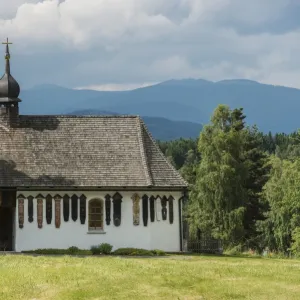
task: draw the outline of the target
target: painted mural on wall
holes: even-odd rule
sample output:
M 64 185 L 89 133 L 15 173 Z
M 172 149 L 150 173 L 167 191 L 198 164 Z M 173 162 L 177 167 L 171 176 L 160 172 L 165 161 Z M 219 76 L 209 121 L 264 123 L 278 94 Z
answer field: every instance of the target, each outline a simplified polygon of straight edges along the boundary
M 61 201 L 62 197 L 60 195 L 56 195 L 54 198 L 55 204 L 55 226 L 56 228 L 60 228 L 61 220 Z
M 37 216 L 38 228 L 40 228 L 41 229 L 43 225 L 43 199 L 44 197 L 40 195 L 38 196 L 37 197 Z
M 71 198 L 67 195 L 61 196 L 57 194 L 53 197 L 52 195 L 48 194 L 46 198 L 40 194 L 35 198 L 31 195 L 27 197 L 27 198 L 21 195 L 17 197 L 18 201 L 18 207 L 19 227 L 23 228 L 24 224 L 25 212 L 24 205 L 26 200 L 28 201 L 27 208 L 28 220 L 30 224 L 34 221 L 33 213 L 35 209 L 33 200 L 36 199 L 36 212 L 38 229 L 43 227 L 43 218 L 44 214 L 43 210 L 45 207 L 46 225 L 50 225 L 52 222 L 52 205 L 54 210 L 54 220 L 56 228 L 60 228 L 62 217 L 64 222 L 79 221 L 82 225 L 86 225 L 86 218 L 91 218 L 87 213 L 87 197 L 82 193 L 80 197 L 74 193 Z M 174 199 L 172 196 L 166 197 L 165 195 L 161 196 L 149 196 L 145 193 L 142 198 L 138 193 L 134 193 L 131 198 L 132 200 L 132 218 L 134 226 L 140 226 L 141 213 L 142 215 L 143 226 L 148 227 L 148 222 L 163 221 L 169 219 L 170 224 L 173 224 L 174 218 Z M 102 206 L 102 213 L 100 213 L 102 222 L 104 214 L 106 218 L 106 225 L 110 227 L 111 215 L 111 208 L 112 206 L 113 218 L 113 225 L 118 228 L 121 224 L 122 198 L 124 197 L 118 192 L 112 196 L 108 194 L 104 197 L 105 199 Z
M 136 193 L 132 195 L 133 205 L 133 225 L 138 226 L 140 222 L 140 196 Z
M 164 220 L 164 222 L 167 218 L 167 199 L 164 195 L 161 200 L 162 212 L 162 220 Z
M 19 221 L 19 228 L 23 228 L 24 224 L 24 201 L 25 197 L 23 195 L 19 195 L 21 196 L 18 196 L 18 211 L 19 219 L 18 217 Z
M 156 207 L 156 220 L 159 221 L 160 221 L 162 216 L 161 215 L 162 210 L 161 201 L 161 197 L 159 196 L 157 196 L 155 201 Z

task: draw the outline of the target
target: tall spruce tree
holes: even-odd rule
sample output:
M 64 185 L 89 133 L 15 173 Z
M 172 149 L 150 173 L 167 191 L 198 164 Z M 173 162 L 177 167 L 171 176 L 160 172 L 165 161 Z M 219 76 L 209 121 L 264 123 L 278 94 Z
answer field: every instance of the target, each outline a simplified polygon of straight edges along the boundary
M 264 213 L 267 209 L 267 205 L 261 201 L 261 191 L 267 179 L 268 169 L 265 164 L 267 156 L 263 150 L 263 137 L 258 131 L 256 127 L 250 128 L 245 127 L 245 116 L 242 108 L 231 110 L 226 106 L 219 106 L 215 111 L 210 125 L 206 126 L 200 136 L 199 143 L 199 150 L 202 158 L 197 173 L 196 183 L 191 194 L 189 210 L 190 225 L 193 233 L 199 228 L 202 234 L 222 239 L 229 246 L 246 243 L 250 247 L 256 247 L 256 238 L 258 234 L 256 225 L 257 221 L 264 220 Z
M 267 181 L 270 168 L 267 164 L 267 154 L 262 149 L 263 141 L 262 136 L 256 127 L 251 128 L 247 128 L 248 133 L 246 137 L 244 148 L 244 161 L 247 166 L 248 172 L 248 176 L 245 185 L 248 194 L 245 209 L 244 221 L 245 237 L 248 247 L 257 248 L 258 244 L 257 237 L 260 234 L 257 230 L 257 221 L 261 221 L 265 219 L 264 214 L 267 210 L 268 206 L 262 199 L 262 193 L 264 185 Z
M 246 204 L 247 200 L 247 189 L 243 186 L 248 177 L 244 154 L 244 146 L 246 138 L 246 132 L 244 127 L 242 110 L 237 110 L 231 111 L 228 106 L 221 105 L 215 110 L 211 120 L 211 124 L 205 126 L 200 135 L 198 146 L 201 156 L 201 160 L 197 173 L 196 183 L 192 192 L 188 212 L 190 226 L 191 232 L 195 234 L 199 230 L 206 236 L 222 239 L 227 246 L 231 246 L 239 244 L 244 236 L 244 228 L 243 224 Z

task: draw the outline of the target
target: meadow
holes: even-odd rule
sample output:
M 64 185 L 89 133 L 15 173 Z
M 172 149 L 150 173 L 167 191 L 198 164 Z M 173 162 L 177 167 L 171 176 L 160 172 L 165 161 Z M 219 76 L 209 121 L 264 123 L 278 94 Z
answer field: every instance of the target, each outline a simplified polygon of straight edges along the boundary
M 126 299 L 174 299 L 178 300 L 219 299 L 300 299 L 300 261 L 279 259 L 205 256 L 171 256 L 159 258 L 96 257 L 44 256 L 7 255 L 0 255 L 0 300 L 39 300 L 50 299 L 71 300 Z

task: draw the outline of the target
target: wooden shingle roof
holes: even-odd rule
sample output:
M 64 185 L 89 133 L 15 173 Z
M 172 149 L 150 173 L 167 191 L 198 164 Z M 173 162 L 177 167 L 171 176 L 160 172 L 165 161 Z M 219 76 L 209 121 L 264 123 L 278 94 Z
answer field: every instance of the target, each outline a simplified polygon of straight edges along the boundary
M 116 188 L 128 187 L 141 188 L 148 187 L 178 189 L 185 188 L 187 184 L 176 170 L 170 164 L 162 153 L 141 119 L 135 116 L 29 116 L 19 115 L 19 125 L 14 128 L 6 128 L 0 124 L 0 187 L 84 187 L 93 187 Z

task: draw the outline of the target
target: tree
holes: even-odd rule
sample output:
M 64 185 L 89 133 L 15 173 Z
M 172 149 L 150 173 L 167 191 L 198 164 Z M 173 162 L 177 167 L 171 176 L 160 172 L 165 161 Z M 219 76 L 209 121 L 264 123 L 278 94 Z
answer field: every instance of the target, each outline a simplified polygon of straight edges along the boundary
M 300 131 L 289 134 L 279 133 L 262 134 L 255 126 L 250 128 L 245 126 L 245 116 L 242 108 L 231 110 L 226 106 L 220 105 L 215 111 L 211 119 L 211 123 L 204 127 L 199 139 L 182 139 L 166 142 L 160 142 L 161 149 L 167 155 L 169 160 L 180 172 L 190 185 L 190 199 L 187 212 L 185 211 L 190 227 L 190 231 L 196 235 L 200 232 L 202 237 L 208 236 L 223 239 L 225 247 L 240 244 L 253 248 L 262 249 L 268 246 L 271 250 L 282 251 L 291 251 L 299 254 L 300 242 Z
M 193 139 L 184 139 L 182 138 L 177 140 L 165 142 L 158 142 L 159 146 L 162 151 L 167 157 L 172 158 L 171 160 L 175 168 L 179 170 L 183 167 L 186 162 L 188 153 L 192 149 L 196 157 L 198 155 L 197 150 L 197 140 Z
M 199 155 L 196 154 L 194 149 L 189 149 L 186 155 L 186 159 L 183 166 L 181 167 L 180 172 L 181 174 L 188 183 L 189 183 L 191 189 L 195 183 L 196 179 L 196 174 L 197 166 L 199 162 Z
M 251 128 L 247 128 L 247 133 L 244 148 L 244 162 L 247 166 L 248 177 L 247 178 L 244 185 L 247 190 L 247 200 L 245 204 L 244 226 L 245 232 L 245 238 L 247 241 L 248 247 L 257 248 L 257 244 L 256 237 L 258 236 L 257 227 L 257 221 L 261 221 L 265 219 L 264 214 L 267 211 L 268 207 L 265 202 L 262 201 L 261 194 L 268 179 L 268 175 L 270 171 L 270 167 L 266 164 L 268 156 L 266 152 L 262 150 L 263 141 L 262 136 L 255 126 Z
M 231 111 L 228 106 L 221 105 L 215 110 L 211 120 L 211 124 L 205 126 L 201 133 L 198 145 L 198 149 L 201 154 L 201 161 L 198 168 L 195 186 L 191 194 L 190 203 L 188 210 L 188 215 L 191 232 L 195 234 L 199 229 L 203 234 L 222 239 L 227 246 L 239 244 L 244 236 L 244 228 L 243 223 L 245 211 L 245 204 L 247 200 L 247 190 L 244 186 L 244 183 L 247 179 L 247 169 L 244 162 L 244 146 L 246 138 L 246 132 L 244 129 L 242 109 Z
M 282 160 L 278 157 L 272 156 L 270 159 L 270 164 L 272 167 L 269 179 L 264 188 L 263 194 L 265 202 L 269 205 L 269 210 L 265 215 L 266 219 L 258 224 L 261 231 L 261 235 L 262 247 L 269 247 L 270 250 L 286 252 L 293 246 L 292 242 L 299 243 L 297 239 L 299 233 L 300 221 L 300 158 L 296 158 L 294 161 Z

